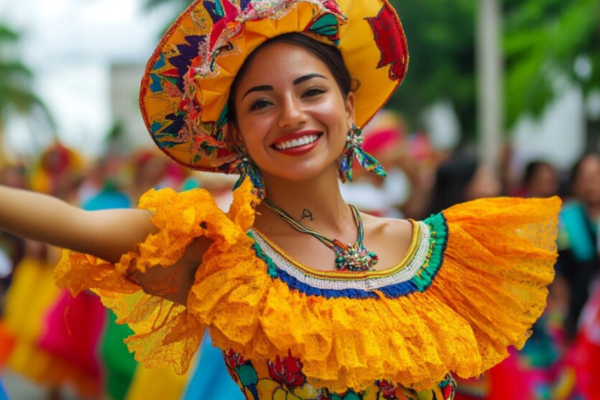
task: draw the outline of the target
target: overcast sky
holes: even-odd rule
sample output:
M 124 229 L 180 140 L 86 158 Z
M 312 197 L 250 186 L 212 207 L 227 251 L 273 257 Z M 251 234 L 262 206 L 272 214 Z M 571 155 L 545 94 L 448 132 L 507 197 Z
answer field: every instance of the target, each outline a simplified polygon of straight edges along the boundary
M 0 0 L 0 21 L 23 33 L 22 52 L 25 63 L 35 72 L 37 90 L 50 109 L 58 124 L 58 134 L 63 141 L 85 153 L 94 154 L 103 136 L 111 126 L 109 95 L 109 65 L 114 62 L 135 62 L 144 63 L 156 45 L 159 32 L 166 25 L 165 14 L 170 15 L 169 10 L 157 10 L 151 13 L 142 12 L 141 0 Z M 28 142 L 28 130 L 23 122 L 13 122 L 8 130 L 13 148 L 22 149 Z

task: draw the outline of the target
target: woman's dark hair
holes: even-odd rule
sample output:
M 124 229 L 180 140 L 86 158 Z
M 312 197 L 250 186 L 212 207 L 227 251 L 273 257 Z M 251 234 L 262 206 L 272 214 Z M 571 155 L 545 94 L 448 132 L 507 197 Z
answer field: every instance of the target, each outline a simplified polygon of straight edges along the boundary
M 263 43 L 248 56 L 235 78 L 232 84 L 228 102 L 228 120 L 236 124 L 237 120 L 235 105 L 235 97 L 241 80 L 246 73 L 256 54 L 262 49 L 270 45 L 277 43 L 284 43 L 293 45 L 301 48 L 309 52 L 323 62 L 327 67 L 336 81 L 344 98 L 352 91 L 353 81 L 346 67 L 340 51 L 335 47 L 318 41 L 300 33 L 294 32 L 274 37 Z

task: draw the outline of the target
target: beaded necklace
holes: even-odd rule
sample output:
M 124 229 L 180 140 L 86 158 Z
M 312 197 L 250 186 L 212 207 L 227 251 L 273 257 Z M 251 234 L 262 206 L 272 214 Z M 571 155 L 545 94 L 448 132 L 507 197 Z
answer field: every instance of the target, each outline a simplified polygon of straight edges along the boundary
M 363 245 L 364 229 L 361 216 L 356 207 L 350 205 L 354 220 L 357 226 L 358 234 L 357 241 L 353 244 L 344 244 L 336 239 L 332 239 L 315 230 L 308 227 L 295 219 L 269 199 L 265 198 L 263 203 L 272 211 L 299 232 L 309 234 L 316 238 L 334 251 L 336 255 L 336 269 L 339 271 L 362 272 L 375 270 L 374 266 L 376 265 L 379 259 L 376 254 L 367 250 Z

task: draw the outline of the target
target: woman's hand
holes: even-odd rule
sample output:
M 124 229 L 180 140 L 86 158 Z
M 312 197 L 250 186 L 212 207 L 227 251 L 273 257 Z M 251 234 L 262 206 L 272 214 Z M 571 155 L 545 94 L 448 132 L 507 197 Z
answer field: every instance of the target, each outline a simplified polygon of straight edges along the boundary
M 179 304 L 186 305 L 189 292 L 194 282 L 196 272 L 202 261 L 202 257 L 212 242 L 208 239 L 203 237 L 188 245 L 183 255 L 179 261 L 173 265 L 168 267 L 157 266 L 147 269 L 145 273 L 141 273 L 137 270 L 130 278 L 142 287 L 145 293 L 165 298 Z

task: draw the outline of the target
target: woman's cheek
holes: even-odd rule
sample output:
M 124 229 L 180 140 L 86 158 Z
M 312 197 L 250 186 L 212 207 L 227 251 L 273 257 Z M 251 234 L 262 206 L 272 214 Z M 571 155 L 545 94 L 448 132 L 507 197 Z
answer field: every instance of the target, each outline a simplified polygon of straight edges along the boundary
M 268 145 L 265 143 L 266 137 L 266 133 L 269 132 L 269 127 L 268 118 L 252 118 L 241 128 L 243 133 L 242 136 L 247 150 L 249 151 L 251 156 L 255 155 L 257 148 L 260 147 L 264 148 Z

